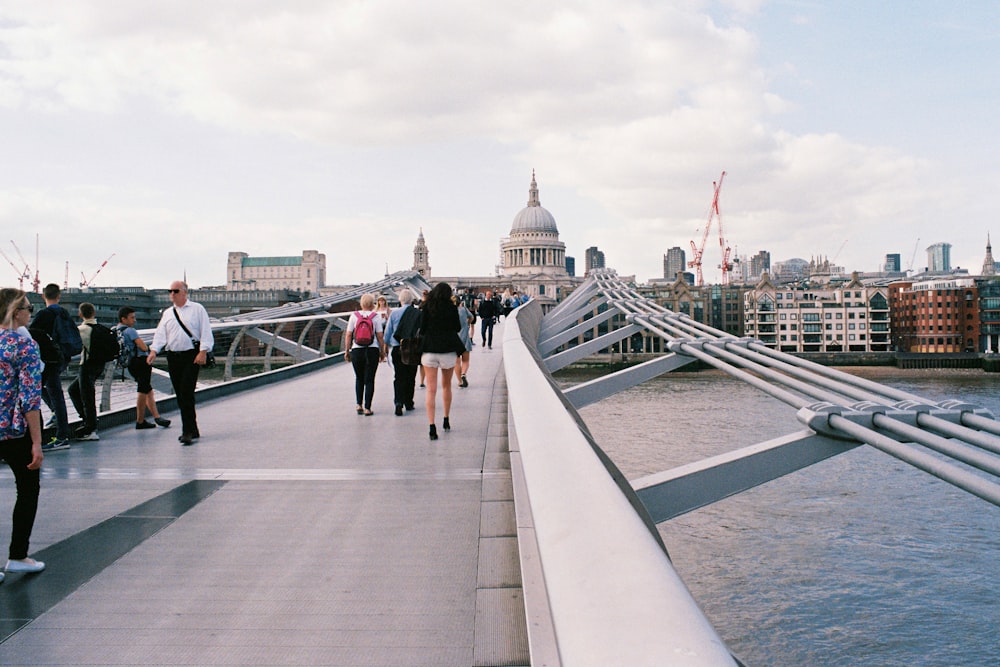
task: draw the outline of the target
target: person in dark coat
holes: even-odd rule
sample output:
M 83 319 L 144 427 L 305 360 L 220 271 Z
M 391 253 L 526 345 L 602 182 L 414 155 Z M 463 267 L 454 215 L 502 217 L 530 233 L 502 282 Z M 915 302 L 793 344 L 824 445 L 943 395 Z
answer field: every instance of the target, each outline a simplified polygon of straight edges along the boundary
M 444 416 L 442 426 L 444 431 L 450 431 L 450 412 L 452 396 L 452 380 L 458 354 L 464 351 L 465 347 L 459 336 L 461 325 L 457 306 L 452 301 L 452 288 L 447 283 L 441 282 L 432 289 L 421 311 L 420 333 L 423 337 L 423 352 L 421 359 L 426 387 L 426 409 L 429 425 L 429 436 L 432 441 L 438 439 L 435 421 L 436 395 L 439 384 L 438 370 L 440 369 L 440 384 L 442 392 Z

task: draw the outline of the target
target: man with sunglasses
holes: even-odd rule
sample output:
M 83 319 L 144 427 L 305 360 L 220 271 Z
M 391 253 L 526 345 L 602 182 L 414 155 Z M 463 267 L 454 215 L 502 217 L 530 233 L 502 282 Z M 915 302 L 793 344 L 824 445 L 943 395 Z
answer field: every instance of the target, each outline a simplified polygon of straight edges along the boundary
M 188 300 L 188 286 L 182 281 L 174 281 L 168 291 L 173 307 L 164 310 L 154 336 L 146 362 L 152 365 L 157 355 L 166 350 L 168 371 L 181 415 L 182 433 L 178 440 L 183 445 L 190 445 L 200 436 L 195 409 L 195 390 L 200 369 L 207 361 L 207 354 L 212 348 L 214 343 L 209 316 L 201 304 Z

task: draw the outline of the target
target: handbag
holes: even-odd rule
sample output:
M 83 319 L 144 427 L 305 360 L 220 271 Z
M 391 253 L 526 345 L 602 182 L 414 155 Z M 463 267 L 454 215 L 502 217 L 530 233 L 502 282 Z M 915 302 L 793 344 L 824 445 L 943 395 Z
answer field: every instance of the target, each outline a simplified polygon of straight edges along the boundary
M 418 335 L 411 337 L 402 339 L 399 343 L 400 353 L 400 358 L 403 364 L 407 365 L 416 366 L 420 365 L 423 346 L 423 337 Z
M 172 308 L 175 317 L 181 327 L 191 340 L 191 341 L 196 352 L 201 350 L 200 340 L 196 339 L 180 317 L 176 307 Z M 209 349 L 206 354 L 206 359 L 205 368 L 214 368 L 216 365 L 216 360 L 213 350 Z

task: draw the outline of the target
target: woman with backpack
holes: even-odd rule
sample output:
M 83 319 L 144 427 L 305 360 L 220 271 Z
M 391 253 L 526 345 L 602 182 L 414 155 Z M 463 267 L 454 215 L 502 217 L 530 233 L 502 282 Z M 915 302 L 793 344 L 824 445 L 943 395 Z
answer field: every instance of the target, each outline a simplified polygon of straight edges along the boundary
M 437 440 L 438 436 L 435 423 L 435 412 L 436 394 L 438 386 L 438 368 L 441 372 L 440 385 L 442 390 L 444 419 L 442 427 L 444 431 L 450 431 L 450 411 L 452 396 L 452 380 L 456 363 L 459 357 L 466 349 L 459 336 L 461 325 L 458 308 L 452 301 L 452 288 L 446 282 L 440 282 L 432 289 L 421 311 L 420 333 L 423 337 L 423 353 L 421 357 L 421 364 L 424 371 L 426 386 L 426 410 L 429 423 L 429 436 L 431 440 Z
M 361 310 L 352 313 L 349 319 L 344 342 L 345 360 L 352 363 L 355 375 L 356 409 L 358 415 L 373 416 L 371 408 L 374 393 L 375 377 L 379 364 L 383 357 L 383 337 L 384 323 L 378 312 L 374 310 L 375 298 L 374 294 L 364 294 L 360 300 Z

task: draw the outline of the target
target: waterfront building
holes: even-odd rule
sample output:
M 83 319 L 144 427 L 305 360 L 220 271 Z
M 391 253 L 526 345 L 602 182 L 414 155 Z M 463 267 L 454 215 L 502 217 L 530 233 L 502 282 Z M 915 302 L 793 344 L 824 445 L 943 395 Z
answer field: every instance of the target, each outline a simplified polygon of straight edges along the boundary
M 770 274 L 771 268 L 771 259 L 770 254 L 767 250 L 762 250 L 750 258 L 749 267 L 749 275 L 747 279 L 753 281 L 760 279 L 766 273 Z
M 926 249 L 928 258 L 927 271 L 930 273 L 946 273 L 951 271 L 950 254 L 951 244 L 942 242 L 933 244 Z
M 573 289 L 582 279 L 571 277 L 567 271 L 565 245 L 559 239 L 559 233 L 554 216 L 541 205 L 536 178 L 533 171 L 527 205 L 515 215 L 509 235 L 501 239 L 501 259 L 500 276 L 494 282 L 510 285 L 512 289 L 539 300 L 546 311 Z
M 593 269 L 605 268 L 605 256 L 603 252 L 599 250 L 595 245 L 586 249 L 585 254 L 585 276 L 589 275 L 590 271 Z
M 765 344 L 784 352 L 884 352 L 890 350 L 890 308 L 887 288 L 883 286 L 865 286 L 855 273 L 849 282 L 835 288 L 817 285 L 777 285 L 765 274 L 755 286 L 744 293 L 744 323 L 746 335 L 758 339 Z
M 744 288 L 736 286 L 708 285 L 700 286 L 693 285 L 693 275 L 681 273 L 672 281 L 658 280 L 650 280 L 648 284 L 636 288 L 641 295 L 674 312 L 686 314 L 696 321 L 739 337 L 744 336 L 743 298 Z M 662 341 L 659 337 L 646 335 L 642 344 L 643 352 L 663 352 Z M 633 343 L 633 351 L 638 351 Z
M 226 290 L 294 290 L 306 295 L 318 293 L 325 285 L 326 271 L 326 255 L 315 250 L 304 250 L 301 256 L 287 256 L 253 257 L 244 252 L 234 251 L 228 253 Z
M 982 351 L 979 346 L 987 341 L 980 334 L 980 304 L 979 289 L 974 278 L 933 278 L 920 281 L 900 281 L 889 284 L 889 295 L 892 317 L 892 338 L 895 349 L 900 352 L 931 353 L 953 353 Z
M 676 246 L 668 249 L 663 259 L 663 278 L 671 281 L 675 279 L 679 273 L 683 273 L 687 268 L 685 251 L 680 247 Z

